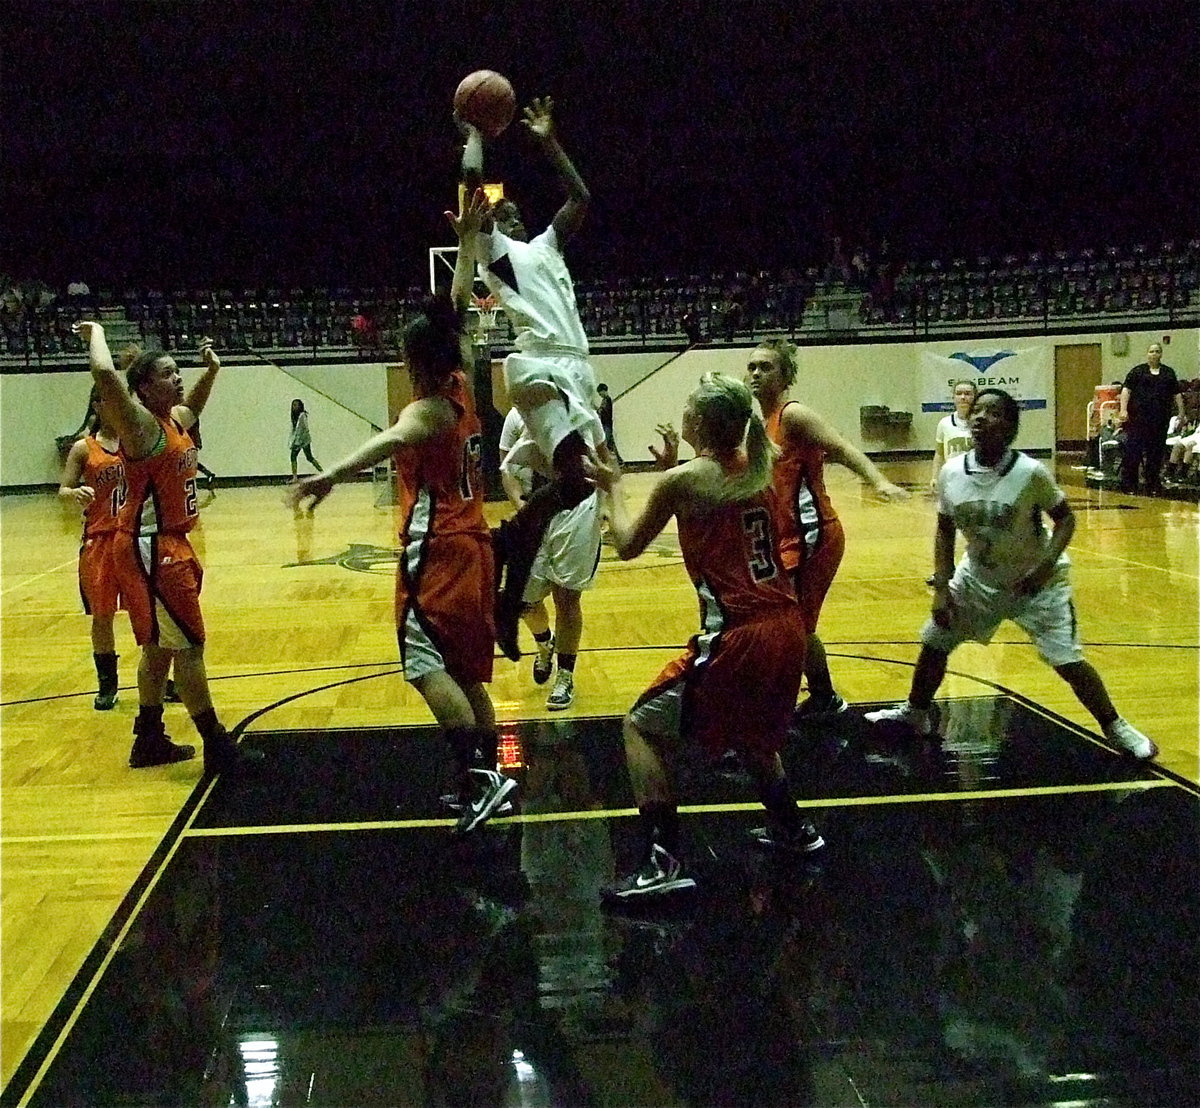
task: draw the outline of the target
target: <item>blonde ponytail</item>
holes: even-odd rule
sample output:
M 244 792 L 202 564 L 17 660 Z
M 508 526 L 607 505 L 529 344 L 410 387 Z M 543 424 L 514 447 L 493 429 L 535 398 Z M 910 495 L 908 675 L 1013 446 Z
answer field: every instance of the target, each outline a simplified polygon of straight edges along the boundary
M 699 433 L 704 444 L 723 454 L 731 454 L 745 443 L 747 466 L 742 472 L 726 477 L 697 492 L 708 504 L 715 506 L 746 499 L 760 492 L 770 484 L 774 462 L 779 451 L 768 437 L 762 419 L 754 409 L 752 395 L 744 382 L 727 375 L 712 371 L 704 376 L 690 399 L 699 422 Z

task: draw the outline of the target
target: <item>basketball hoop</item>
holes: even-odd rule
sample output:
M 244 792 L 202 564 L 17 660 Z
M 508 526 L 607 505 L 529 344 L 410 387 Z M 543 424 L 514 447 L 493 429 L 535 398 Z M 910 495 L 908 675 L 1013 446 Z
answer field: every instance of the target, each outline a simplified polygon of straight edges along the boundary
M 474 331 L 474 338 L 476 343 L 483 344 L 488 342 L 495 324 L 498 307 L 498 303 L 495 297 L 490 294 L 484 297 L 472 296 L 472 310 L 476 316 Z

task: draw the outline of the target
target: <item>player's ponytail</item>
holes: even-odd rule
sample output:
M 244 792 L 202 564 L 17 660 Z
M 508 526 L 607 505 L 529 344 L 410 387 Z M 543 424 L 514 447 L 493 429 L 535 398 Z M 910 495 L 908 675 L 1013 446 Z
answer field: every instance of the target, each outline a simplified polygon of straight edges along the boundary
M 699 431 L 703 443 L 719 454 L 730 455 L 745 443 L 747 462 L 746 468 L 704 491 L 703 498 L 715 505 L 746 499 L 763 490 L 770 482 L 777 449 L 767 436 L 762 420 L 754 411 L 752 394 L 744 383 L 728 375 L 713 372 L 705 374 L 690 400 L 699 423 Z

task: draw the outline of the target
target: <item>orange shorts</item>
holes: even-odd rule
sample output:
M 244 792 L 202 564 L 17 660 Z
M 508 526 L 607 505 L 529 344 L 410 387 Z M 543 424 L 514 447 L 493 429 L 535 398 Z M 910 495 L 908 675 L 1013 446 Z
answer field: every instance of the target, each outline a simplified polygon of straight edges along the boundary
M 401 661 L 406 680 L 414 681 L 433 672 L 444 672 L 461 683 L 488 683 L 492 677 L 494 657 L 494 563 L 488 535 L 458 534 L 436 536 L 422 544 L 423 550 L 412 544 L 402 551 L 397 579 L 395 609 Z
M 80 550 L 78 569 L 79 586 L 84 613 L 92 616 L 111 617 L 122 607 L 120 591 L 113 556 L 115 532 L 109 531 L 86 538 Z
M 697 743 L 713 759 L 730 749 L 744 750 L 770 756 L 780 751 L 799 693 L 805 656 L 806 630 L 798 609 L 789 605 L 755 621 L 692 637 L 684 654 L 667 665 L 630 711 L 630 718 L 639 731 L 649 735 L 680 736 Z
M 199 598 L 202 584 L 203 570 L 186 535 L 171 533 L 141 537 L 118 531 L 114 545 L 114 562 L 122 598 L 129 615 L 135 638 L 139 646 L 156 645 L 169 650 L 180 650 L 203 644 L 205 633 Z
M 809 634 L 815 633 L 824 601 L 838 570 L 845 551 L 845 533 L 840 521 L 836 519 L 823 525 L 819 543 L 792 573 L 798 601 Z

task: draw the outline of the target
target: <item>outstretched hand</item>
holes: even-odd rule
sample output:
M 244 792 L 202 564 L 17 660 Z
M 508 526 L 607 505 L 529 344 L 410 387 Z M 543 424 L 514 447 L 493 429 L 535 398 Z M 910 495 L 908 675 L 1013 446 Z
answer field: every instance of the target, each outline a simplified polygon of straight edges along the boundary
M 491 208 L 483 189 L 476 189 L 465 201 L 462 211 L 456 216 L 453 212 L 448 210 L 444 213 L 460 242 L 476 234 L 481 228 L 484 221 L 490 214 Z
M 523 109 L 523 124 L 538 140 L 547 141 L 554 137 L 554 131 L 552 115 L 553 103 L 552 98 L 548 96 L 541 98 L 535 98 L 530 105 Z
M 874 488 L 875 495 L 888 502 L 901 502 L 911 499 L 911 493 L 905 489 L 888 481 L 884 481 Z M 936 480 L 932 485 L 936 490 Z
M 620 466 L 611 452 L 606 450 L 603 455 L 592 449 L 582 460 L 584 474 L 593 485 L 602 492 L 611 494 L 620 480 L 621 474 Z
M 72 324 L 71 328 L 72 332 L 78 335 L 85 346 L 90 343 L 93 333 L 98 333 L 103 334 L 103 328 L 98 322 L 82 320 Z
M 679 435 L 670 422 L 656 425 L 655 431 L 662 437 L 663 446 L 661 450 L 651 443 L 648 448 L 655 461 L 656 468 L 663 470 L 673 468 L 678 462 Z
M 331 493 L 335 483 L 323 472 L 299 480 L 289 487 L 285 495 L 285 501 L 291 508 L 306 507 L 311 512 Z

